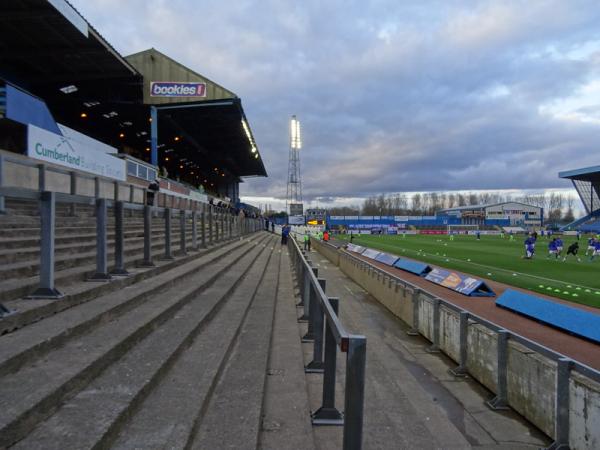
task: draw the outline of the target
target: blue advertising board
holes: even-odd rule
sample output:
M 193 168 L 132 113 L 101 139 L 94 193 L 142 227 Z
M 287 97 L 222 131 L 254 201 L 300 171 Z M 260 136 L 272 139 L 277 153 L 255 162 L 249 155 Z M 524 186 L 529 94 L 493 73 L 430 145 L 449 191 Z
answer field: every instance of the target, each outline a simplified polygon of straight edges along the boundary
M 352 244 L 348 244 L 346 248 L 349 251 L 361 254 L 366 250 L 366 248 L 358 245 Z
M 372 259 L 376 259 L 380 252 L 376 250 L 367 248 L 368 249 L 363 252 L 362 255 L 368 258 Z
M 374 259 L 377 261 L 385 264 L 391 266 L 393 266 L 395 262 L 399 259 L 398 256 L 393 255 L 385 253 L 386 252 L 382 252 Z
M 495 296 L 494 292 L 481 280 L 458 273 L 439 268 L 435 268 L 425 276 L 427 280 L 455 291 L 468 296 Z
M 592 341 L 600 343 L 600 315 L 577 308 L 517 291 L 508 289 L 496 300 L 496 306 L 502 307 L 533 319 Z
M 421 276 L 424 276 L 432 270 L 428 264 L 403 258 L 399 258 L 393 265 L 393 267 Z

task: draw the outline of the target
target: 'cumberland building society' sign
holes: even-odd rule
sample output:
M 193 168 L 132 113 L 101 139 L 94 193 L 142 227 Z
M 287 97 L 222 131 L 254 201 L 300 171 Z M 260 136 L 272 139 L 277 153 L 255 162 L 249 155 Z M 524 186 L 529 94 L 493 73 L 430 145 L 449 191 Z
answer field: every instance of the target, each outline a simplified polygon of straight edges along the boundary
M 27 153 L 29 157 L 59 165 L 78 170 L 89 172 L 98 175 L 123 181 L 126 180 L 126 165 L 125 161 L 102 152 L 94 150 L 75 140 L 48 131 L 30 124 L 28 128 L 28 140 Z

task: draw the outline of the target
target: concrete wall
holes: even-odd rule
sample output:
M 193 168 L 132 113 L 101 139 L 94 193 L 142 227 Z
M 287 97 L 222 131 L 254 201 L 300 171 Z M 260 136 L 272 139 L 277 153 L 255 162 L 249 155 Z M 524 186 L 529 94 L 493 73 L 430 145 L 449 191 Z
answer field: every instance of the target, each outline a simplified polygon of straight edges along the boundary
M 507 397 L 510 406 L 549 436 L 555 437 L 556 385 L 557 365 L 555 361 L 513 340 L 508 340 L 507 379 Z M 381 270 L 340 250 L 313 239 L 314 248 L 339 266 L 341 270 L 404 322 L 413 328 L 413 294 L 415 287 L 398 277 L 386 274 Z M 569 444 L 572 449 L 600 449 L 600 383 L 572 370 L 569 383 Z M 470 319 L 467 336 L 467 368 L 470 375 L 490 390 L 496 393 L 497 373 L 497 332 L 482 324 Z M 439 310 L 439 348 L 453 360 L 458 362 L 460 349 L 459 312 L 451 307 L 443 304 L 443 298 Z M 434 296 L 417 289 L 418 321 L 417 327 L 420 333 L 430 341 L 434 341 Z

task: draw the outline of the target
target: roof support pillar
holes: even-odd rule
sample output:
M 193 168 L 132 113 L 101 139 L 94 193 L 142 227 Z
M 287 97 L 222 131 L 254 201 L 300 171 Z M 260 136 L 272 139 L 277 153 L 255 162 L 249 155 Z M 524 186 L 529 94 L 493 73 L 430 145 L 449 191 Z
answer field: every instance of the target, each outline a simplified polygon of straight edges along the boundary
M 156 106 L 151 106 L 151 164 L 158 167 L 158 148 L 157 144 L 158 138 L 158 112 Z

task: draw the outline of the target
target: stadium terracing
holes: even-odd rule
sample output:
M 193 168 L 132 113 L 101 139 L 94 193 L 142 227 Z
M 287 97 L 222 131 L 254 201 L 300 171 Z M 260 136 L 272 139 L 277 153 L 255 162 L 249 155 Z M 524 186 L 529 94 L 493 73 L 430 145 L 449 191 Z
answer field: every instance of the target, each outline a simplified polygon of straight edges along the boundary
M 578 229 L 584 232 L 600 232 L 600 165 L 590 167 L 560 172 L 558 177 L 571 180 L 582 202 L 585 209 L 586 215 L 563 227 L 564 230 L 569 230 Z

